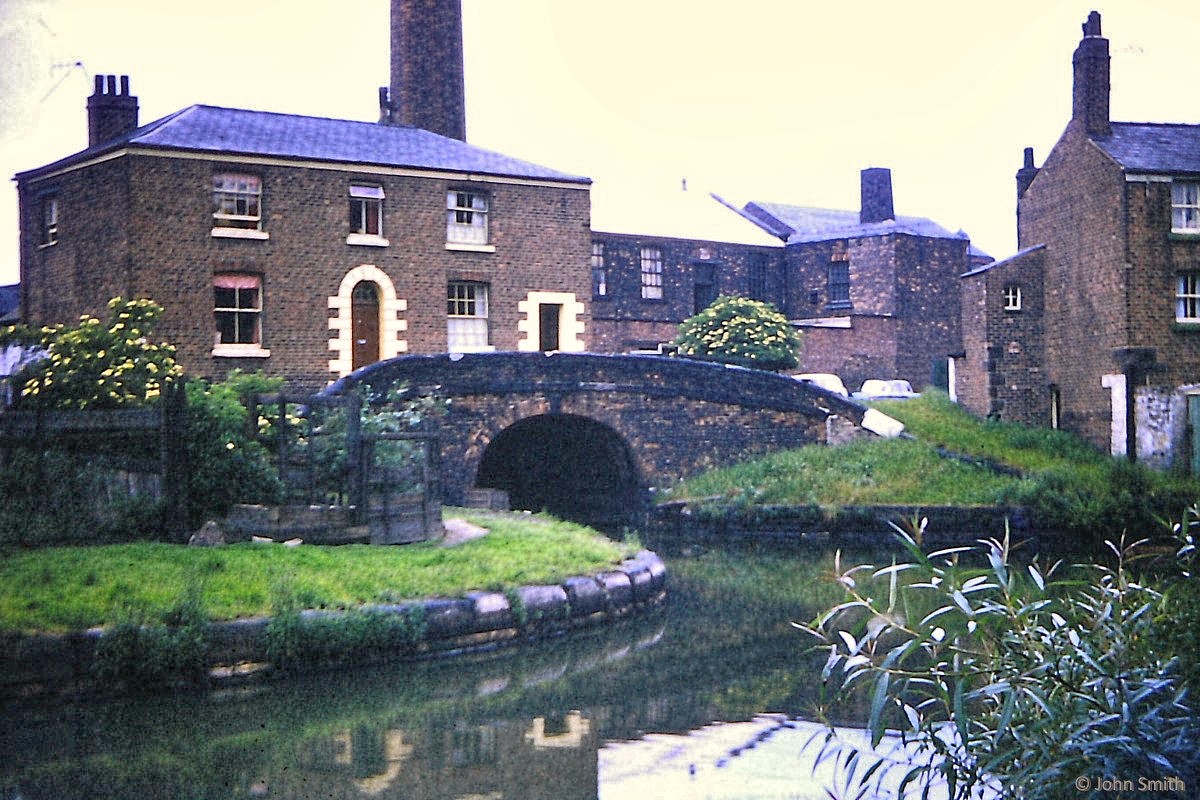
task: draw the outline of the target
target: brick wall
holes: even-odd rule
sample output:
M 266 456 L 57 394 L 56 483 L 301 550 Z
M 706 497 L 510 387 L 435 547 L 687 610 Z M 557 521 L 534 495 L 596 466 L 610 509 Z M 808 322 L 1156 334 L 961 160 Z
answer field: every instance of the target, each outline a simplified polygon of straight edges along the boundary
M 903 378 L 919 389 L 930 382 L 933 364 L 962 349 L 959 316 L 959 276 L 968 270 L 967 241 L 891 234 L 887 235 L 795 244 L 786 248 L 795 318 L 808 319 L 849 317 L 851 328 L 804 327 L 805 341 L 802 370 L 839 373 L 849 388 L 869 378 Z M 843 261 L 850 266 L 850 304 L 831 301 L 828 290 L 829 265 Z
M 1150 378 L 1155 385 L 1172 386 L 1195 383 L 1200 376 L 1200 326 L 1175 323 L 1176 278 L 1179 274 L 1200 270 L 1200 238 L 1171 235 L 1171 184 L 1164 182 L 1126 182 L 1125 187 L 1129 269 L 1129 346 L 1154 348 L 1159 369 Z
M 1111 351 L 1129 344 L 1129 331 L 1125 291 L 1130 275 L 1125 254 L 1124 177 L 1119 167 L 1083 135 L 1077 122 L 1070 123 L 1036 177 L 1019 201 L 1018 242 L 1021 248 L 1047 243 L 1044 284 L 1046 369 L 1046 383 L 1059 387 L 1062 405 L 1061 426 L 1080 434 L 1097 446 L 1108 450 L 1111 425 L 1111 396 L 1101 385 L 1101 376 L 1120 371 Z
M 964 356 L 958 363 L 960 403 L 977 415 L 1037 425 L 1050 425 L 1050 394 L 1045 372 L 1043 279 L 1045 248 L 1038 248 L 964 277 L 962 292 Z M 1019 287 L 1021 297 L 1019 310 L 1006 310 L 1005 287 Z
M 599 232 L 594 232 L 591 241 L 603 244 L 607 277 L 607 296 L 594 298 L 592 310 L 595 332 L 592 348 L 599 352 L 625 352 L 671 341 L 675 337 L 679 323 L 698 312 L 695 292 L 698 276 L 711 270 L 713 299 L 722 294 L 751 295 L 751 264 L 756 261 L 764 271 L 764 298 L 782 310 L 788 305 L 783 275 L 782 248 Z M 640 254 L 643 247 L 657 248 L 663 256 L 663 296 L 661 300 L 642 298 Z

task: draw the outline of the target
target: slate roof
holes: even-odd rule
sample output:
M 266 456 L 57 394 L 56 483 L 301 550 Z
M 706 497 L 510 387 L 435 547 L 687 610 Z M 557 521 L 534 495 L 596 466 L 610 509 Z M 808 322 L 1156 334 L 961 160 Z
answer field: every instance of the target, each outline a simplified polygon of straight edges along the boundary
M 8 285 L 0 286 L 0 323 L 9 323 L 15 321 L 20 302 L 19 284 Z
M 1108 137 L 1092 137 L 1092 141 L 1116 161 L 1128 172 L 1147 173 L 1200 174 L 1200 125 L 1152 123 L 1125 123 L 1111 122 L 1112 135 Z
M 572 175 L 507 156 L 417 128 L 404 126 L 195 105 L 140 127 L 123 136 L 35 170 L 17 175 L 19 179 L 66 167 L 108 151 L 127 146 L 208 152 L 222 154 L 263 156 L 480 174 L 484 175 L 590 184 L 590 178 Z
M 1038 244 L 1018 251 L 1012 255 L 1000 260 L 989 263 L 968 271 L 959 277 L 963 278 L 971 277 L 1012 263 L 1032 253 L 1046 248 L 1047 244 Z
M 952 233 L 931 220 L 926 218 L 897 215 L 895 219 L 877 223 L 860 223 L 860 211 L 837 210 L 761 202 L 750 202 L 741 210 L 749 218 L 758 220 L 763 224 L 762 215 L 767 215 L 783 225 L 779 228 L 769 227 L 787 235 L 787 244 L 822 241 L 839 238 L 878 236 L 890 234 L 906 234 L 934 238 L 965 240 L 969 238 L 965 232 Z
M 662 237 L 782 248 L 783 240 L 768 233 L 734 209 L 729 207 L 715 195 L 702 191 L 677 189 L 659 192 L 641 185 L 633 192 L 626 187 L 619 191 L 610 191 L 604 184 L 592 187 L 592 216 L 591 229 L 595 232 Z

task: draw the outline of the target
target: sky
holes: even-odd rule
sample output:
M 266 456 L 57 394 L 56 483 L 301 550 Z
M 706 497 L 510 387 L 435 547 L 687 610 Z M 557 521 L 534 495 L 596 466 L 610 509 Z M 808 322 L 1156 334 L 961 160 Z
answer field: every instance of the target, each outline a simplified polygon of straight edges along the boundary
M 1015 174 L 1029 145 L 1039 166 L 1070 117 L 1071 56 L 1089 10 L 1100 10 L 1112 53 L 1112 118 L 1119 121 L 1200 122 L 1200 89 L 1195 80 L 1195 48 L 1200 39 L 1200 4 L 1178 0 L 1110 0 L 1104 3 L 1018 0 L 995 4 L 942 0 L 840 3 L 781 0 L 698 3 L 692 0 L 463 0 L 468 141 L 473 144 L 592 179 L 596 206 L 676 189 L 686 177 L 690 191 L 714 191 L 734 201 L 758 200 L 843 209 L 859 207 L 859 170 L 872 166 L 892 169 L 896 213 L 931 218 L 951 231 L 966 230 L 975 245 L 999 259 L 1015 251 Z M 265 0 L 216 6 L 188 0 L 0 0 L 0 172 L 8 178 L 86 147 L 86 100 L 95 74 L 129 74 L 144 124 L 196 103 L 346 119 L 377 120 L 379 88 L 389 77 L 388 0 Z M 0 194 L 0 285 L 18 281 L 16 183 Z

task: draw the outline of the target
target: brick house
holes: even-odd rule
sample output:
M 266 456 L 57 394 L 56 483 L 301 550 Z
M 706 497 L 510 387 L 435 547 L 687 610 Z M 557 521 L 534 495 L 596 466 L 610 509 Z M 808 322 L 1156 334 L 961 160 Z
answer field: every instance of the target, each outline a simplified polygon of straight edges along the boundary
M 194 374 L 218 377 L 237 366 L 290 377 L 298 386 L 319 387 L 365 363 L 408 352 L 548 349 L 585 350 L 589 342 L 589 181 L 477 148 L 458 140 L 404 125 L 346 121 L 201 106 L 190 107 L 140 128 L 127 78 L 99 77 L 89 104 L 90 147 L 61 161 L 17 175 L 21 231 L 22 307 L 25 320 L 39 325 L 99 312 L 113 295 L 153 297 L 166 307 L 158 334 L 178 345 L 180 361 Z
M 952 356 L 961 351 L 959 277 L 974 264 L 991 261 L 986 255 L 972 248 L 965 232 L 951 233 L 930 219 L 895 215 L 890 169 L 870 168 L 860 172 L 861 206 L 857 212 L 751 201 L 738 209 L 745 217 L 784 241 L 782 306 L 804 333 L 803 371 L 838 373 L 851 388 L 870 378 L 903 378 L 918 388 L 931 384 L 952 387 Z
M 1019 253 L 1002 264 L 964 275 L 963 329 L 988 333 L 968 339 L 959 372 L 974 386 L 963 398 L 976 413 L 1073 430 L 1103 449 L 1160 466 L 1184 465 L 1200 451 L 1191 441 L 1200 423 L 1200 125 L 1111 122 L 1109 42 L 1101 35 L 1100 14 L 1091 12 L 1073 58 L 1073 117 L 1039 169 L 1029 148 L 1017 176 Z

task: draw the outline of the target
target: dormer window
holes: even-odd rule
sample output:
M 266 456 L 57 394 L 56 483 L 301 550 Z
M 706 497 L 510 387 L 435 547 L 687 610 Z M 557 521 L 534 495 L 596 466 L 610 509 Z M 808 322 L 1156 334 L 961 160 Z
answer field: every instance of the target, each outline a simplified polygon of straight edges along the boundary
M 1190 182 L 1174 181 L 1172 185 L 1172 233 L 1200 234 L 1200 182 Z

